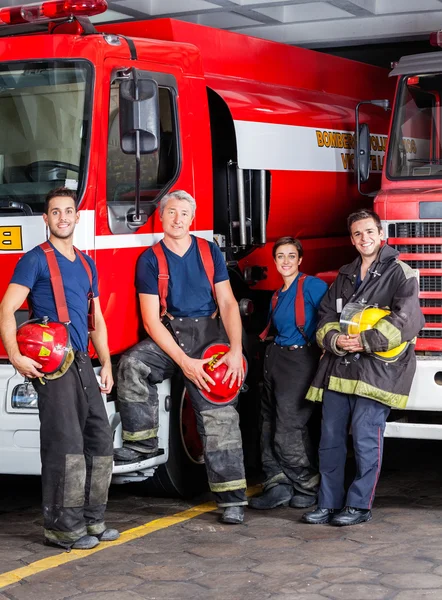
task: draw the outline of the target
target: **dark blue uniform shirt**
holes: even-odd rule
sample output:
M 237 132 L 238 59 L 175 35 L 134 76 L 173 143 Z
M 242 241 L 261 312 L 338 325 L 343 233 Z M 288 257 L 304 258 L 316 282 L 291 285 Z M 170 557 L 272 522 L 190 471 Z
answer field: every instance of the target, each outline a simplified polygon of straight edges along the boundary
M 169 250 L 161 240 L 161 243 L 167 260 L 169 271 L 167 309 L 170 314 L 175 317 L 196 317 L 211 316 L 216 308 L 211 289 L 210 283 L 206 275 L 195 237 L 191 235 L 192 242 L 188 250 L 182 257 Z M 158 295 L 158 262 L 153 250 L 149 248 L 138 259 L 136 274 L 136 287 L 138 293 L 145 294 Z M 229 279 L 228 273 L 222 253 L 214 243 L 209 242 L 215 270 L 214 279 L 215 284 Z
M 283 292 L 280 290 L 277 304 L 275 310 L 272 315 L 272 320 L 277 332 L 275 339 L 276 343 L 283 346 L 300 345 L 305 345 L 305 340 L 295 324 L 295 302 L 298 284 L 299 274 L 287 290 Z M 317 310 L 322 299 L 328 288 L 327 284 L 318 278 L 309 275 L 304 281 L 303 287 L 303 291 L 305 307 L 305 332 L 311 342 L 314 340 L 317 323 Z
M 61 272 L 70 321 L 69 328 L 73 350 L 87 351 L 88 341 L 87 315 L 88 311 L 88 295 L 90 288 L 88 275 L 79 257 L 72 262 L 54 248 L 55 254 Z M 41 318 L 47 315 L 51 321 L 58 321 L 58 317 L 50 279 L 50 275 L 46 257 L 43 250 L 37 246 L 23 256 L 16 266 L 11 282 L 27 287 L 31 290 L 28 298 L 32 307 L 33 318 Z M 94 297 L 98 296 L 98 284 L 96 268 L 92 259 L 84 254 L 92 270 L 92 283 Z

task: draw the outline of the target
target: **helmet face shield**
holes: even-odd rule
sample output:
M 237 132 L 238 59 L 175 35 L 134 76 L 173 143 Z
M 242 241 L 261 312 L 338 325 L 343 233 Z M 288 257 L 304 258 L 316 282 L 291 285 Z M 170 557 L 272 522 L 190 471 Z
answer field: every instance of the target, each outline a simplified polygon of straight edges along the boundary
M 215 343 L 206 348 L 201 357 L 202 359 L 211 358 L 211 360 L 202 367 L 215 383 L 214 386 L 209 383 L 210 393 L 203 389 L 199 390 L 202 396 L 210 403 L 218 405 L 225 405 L 234 401 L 240 392 L 243 382 L 242 380 L 239 386 L 236 381 L 233 386 L 229 388 L 230 382 L 230 377 L 224 384 L 222 381 L 228 369 L 227 365 L 223 364 L 217 367 L 218 361 L 230 350 L 230 346 L 225 343 Z M 247 373 L 247 361 L 243 355 L 243 366 L 245 374 Z
M 377 322 L 383 318 L 391 314 L 390 310 L 371 305 L 366 305 L 359 303 L 347 303 L 343 308 L 340 319 L 340 328 L 343 333 L 349 335 L 357 335 L 363 331 L 371 330 Z M 376 357 L 387 362 L 393 362 L 397 360 L 401 354 L 405 351 L 409 344 L 408 342 L 403 342 L 398 346 L 389 350 L 383 351 L 376 351 L 372 354 Z
M 350 335 L 358 335 L 361 331 L 365 331 L 373 328 L 374 325 L 382 318 L 390 314 L 389 310 L 382 309 L 375 306 L 358 303 L 347 303 L 343 308 L 340 319 L 340 326 L 342 333 Z
M 74 354 L 71 344 L 69 331 L 66 324 L 58 322 L 50 322 L 47 318 L 30 320 L 24 323 L 17 329 L 17 342 L 20 352 L 24 355 L 38 362 L 41 366 L 40 371 L 43 372 L 48 379 L 55 379 L 62 376 L 73 362 Z

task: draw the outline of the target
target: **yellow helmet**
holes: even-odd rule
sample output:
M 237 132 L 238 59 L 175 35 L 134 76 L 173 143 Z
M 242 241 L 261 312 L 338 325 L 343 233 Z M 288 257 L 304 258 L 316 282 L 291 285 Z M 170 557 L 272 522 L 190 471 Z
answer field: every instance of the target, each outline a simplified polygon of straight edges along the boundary
M 364 306 L 358 303 L 347 303 L 341 314 L 340 323 L 342 332 L 351 335 L 356 335 L 363 331 L 370 330 L 378 321 L 391 313 L 390 310 L 379 308 L 375 306 Z M 408 342 L 404 342 L 396 347 L 387 351 L 379 351 L 373 353 L 378 357 L 384 360 L 393 362 L 405 351 L 408 346 Z

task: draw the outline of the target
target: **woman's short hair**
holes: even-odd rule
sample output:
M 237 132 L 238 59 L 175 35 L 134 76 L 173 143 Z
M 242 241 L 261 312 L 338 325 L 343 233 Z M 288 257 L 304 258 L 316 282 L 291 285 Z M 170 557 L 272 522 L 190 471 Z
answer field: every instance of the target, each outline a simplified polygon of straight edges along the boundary
M 285 236 L 278 239 L 274 244 L 272 249 L 272 253 L 274 260 L 276 257 L 277 250 L 280 246 L 289 244 L 295 246 L 297 249 L 299 258 L 302 258 L 303 254 L 303 248 L 300 240 L 291 236 Z
M 176 199 L 180 201 L 185 201 L 189 203 L 191 208 L 192 217 L 194 217 L 196 209 L 196 202 L 194 198 L 190 194 L 183 190 L 177 190 L 167 194 L 160 200 L 159 209 L 160 216 L 162 216 L 165 208 L 168 201 L 172 198 Z

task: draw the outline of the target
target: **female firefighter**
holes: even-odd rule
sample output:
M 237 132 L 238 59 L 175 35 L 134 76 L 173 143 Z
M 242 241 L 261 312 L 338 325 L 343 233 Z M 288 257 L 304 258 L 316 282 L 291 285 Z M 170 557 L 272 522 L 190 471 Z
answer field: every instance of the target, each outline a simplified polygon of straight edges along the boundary
M 262 463 L 265 476 L 262 494 L 249 500 L 249 507 L 257 509 L 269 509 L 284 505 L 299 508 L 308 507 L 316 503 L 319 480 L 316 456 L 317 452 L 310 438 L 307 425 L 313 411 L 311 404 L 304 398 L 317 368 L 320 354 L 314 341 L 317 321 L 317 309 L 327 289 L 326 283 L 315 277 L 303 275 L 299 270 L 303 255 L 301 241 L 289 236 L 277 240 L 272 251 L 276 267 L 283 279 L 283 285 L 272 297 L 269 324 L 260 337 L 264 340 L 272 324 L 277 331 L 274 340 L 266 349 L 264 365 L 264 391 L 261 408 L 262 425 L 261 440 Z

